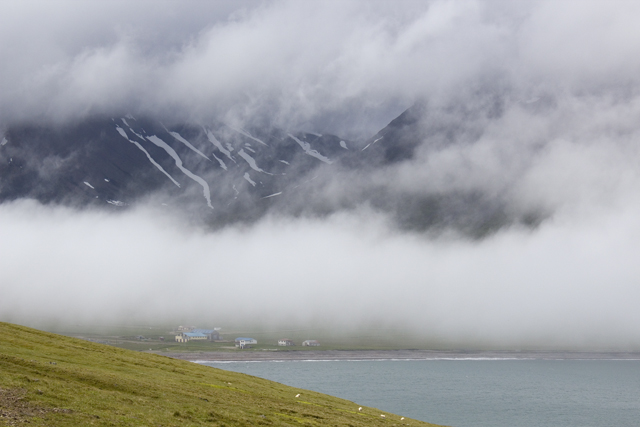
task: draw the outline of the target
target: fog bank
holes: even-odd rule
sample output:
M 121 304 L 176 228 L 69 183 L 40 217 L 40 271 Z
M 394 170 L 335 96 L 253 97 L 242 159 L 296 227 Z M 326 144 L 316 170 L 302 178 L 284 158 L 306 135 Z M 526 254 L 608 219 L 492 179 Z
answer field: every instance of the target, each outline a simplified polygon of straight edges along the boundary
M 202 321 L 217 325 L 251 321 L 270 324 L 332 328 L 343 331 L 375 324 L 406 328 L 419 336 L 452 343 L 502 347 L 537 346 L 568 348 L 640 348 L 640 320 L 635 306 L 640 290 L 637 286 L 640 225 L 637 220 L 639 205 L 580 218 L 561 216 L 535 230 L 508 229 L 477 243 L 452 236 L 435 238 L 392 232 L 381 217 L 365 212 L 356 215 L 337 215 L 325 221 L 270 219 L 245 229 L 230 228 L 214 233 L 174 225 L 176 221 L 146 209 L 114 216 L 93 212 L 78 212 L 20 202 L 0 207 L 0 240 L 12 243 L 0 246 L 0 258 L 3 262 L 0 320 L 28 323 L 41 317 L 76 323 Z

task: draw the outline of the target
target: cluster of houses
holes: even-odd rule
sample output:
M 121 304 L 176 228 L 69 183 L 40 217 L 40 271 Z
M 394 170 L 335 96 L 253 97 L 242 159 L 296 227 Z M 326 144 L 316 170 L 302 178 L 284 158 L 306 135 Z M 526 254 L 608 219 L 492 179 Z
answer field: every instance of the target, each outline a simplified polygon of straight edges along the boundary
M 201 329 L 194 326 L 180 326 L 176 329 L 175 342 L 184 343 L 191 341 L 220 341 L 222 338 L 218 331 L 222 328 L 206 329 Z M 257 345 L 257 339 L 246 337 L 239 337 L 235 339 L 235 347 L 242 349 L 249 348 L 253 345 Z M 290 339 L 283 338 L 278 340 L 278 346 L 295 346 L 295 342 Z M 320 343 L 316 340 L 306 340 L 302 342 L 302 346 L 320 346 Z
M 235 341 L 235 346 L 241 349 L 247 348 L 251 345 L 257 344 L 257 340 L 253 338 L 242 337 L 238 337 Z M 284 338 L 278 340 L 278 346 L 295 346 L 294 340 Z M 320 346 L 320 343 L 316 340 L 306 340 L 302 342 L 302 346 Z

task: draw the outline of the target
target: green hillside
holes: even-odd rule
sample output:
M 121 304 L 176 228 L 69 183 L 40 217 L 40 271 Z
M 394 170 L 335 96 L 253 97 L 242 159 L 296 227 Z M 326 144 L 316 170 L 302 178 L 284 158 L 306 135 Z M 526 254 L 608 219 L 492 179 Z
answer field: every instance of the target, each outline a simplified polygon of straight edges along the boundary
M 286 386 L 247 375 L 229 372 L 157 355 L 140 353 L 49 333 L 21 326 L 0 322 L 0 425 L 76 426 L 81 425 L 128 426 L 285 426 L 356 426 L 397 425 L 428 426 L 432 424 L 407 419 L 372 408 L 363 407 L 359 413 L 357 404 L 330 396 Z

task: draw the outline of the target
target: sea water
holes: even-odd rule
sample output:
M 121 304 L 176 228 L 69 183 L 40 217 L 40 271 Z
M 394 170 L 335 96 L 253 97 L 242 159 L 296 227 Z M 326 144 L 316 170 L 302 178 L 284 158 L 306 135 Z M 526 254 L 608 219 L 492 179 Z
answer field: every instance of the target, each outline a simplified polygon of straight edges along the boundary
M 252 375 L 296 387 L 320 392 L 353 401 L 360 406 L 374 407 L 407 417 L 454 427 L 602 427 L 606 426 L 627 427 L 640 427 L 640 361 L 636 360 L 453 360 L 272 361 L 254 362 L 205 362 L 209 366 Z

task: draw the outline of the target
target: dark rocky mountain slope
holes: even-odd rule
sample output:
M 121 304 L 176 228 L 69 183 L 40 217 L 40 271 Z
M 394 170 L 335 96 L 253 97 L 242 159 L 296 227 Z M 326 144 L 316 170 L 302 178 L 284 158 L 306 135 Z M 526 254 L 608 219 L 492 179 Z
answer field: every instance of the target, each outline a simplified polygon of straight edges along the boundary
M 454 112 L 450 116 L 464 118 L 460 124 L 442 119 L 442 112 L 430 111 L 426 104 L 419 104 L 406 111 L 369 139 L 358 143 L 330 135 L 287 131 L 271 127 L 254 127 L 238 128 L 221 123 L 210 125 L 187 123 L 167 125 L 153 118 L 128 115 L 116 117 L 96 117 L 62 125 L 48 125 L 25 123 L 9 126 L 0 137 L 0 203 L 23 198 L 32 198 L 44 203 L 120 210 L 143 203 L 179 210 L 211 226 L 254 221 L 269 213 L 292 215 L 326 215 L 344 209 L 351 210 L 366 207 L 389 214 L 401 229 L 432 230 L 452 227 L 467 234 L 480 236 L 505 225 L 520 222 L 533 225 L 541 216 L 531 213 L 513 215 L 500 198 L 480 191 L 407 191 L 391 184 L 399 167 L 416 164 L 416 159 L 426 152 L 455 144 L 471 144 L 482 132 L 465 111 L 462 116 Z

